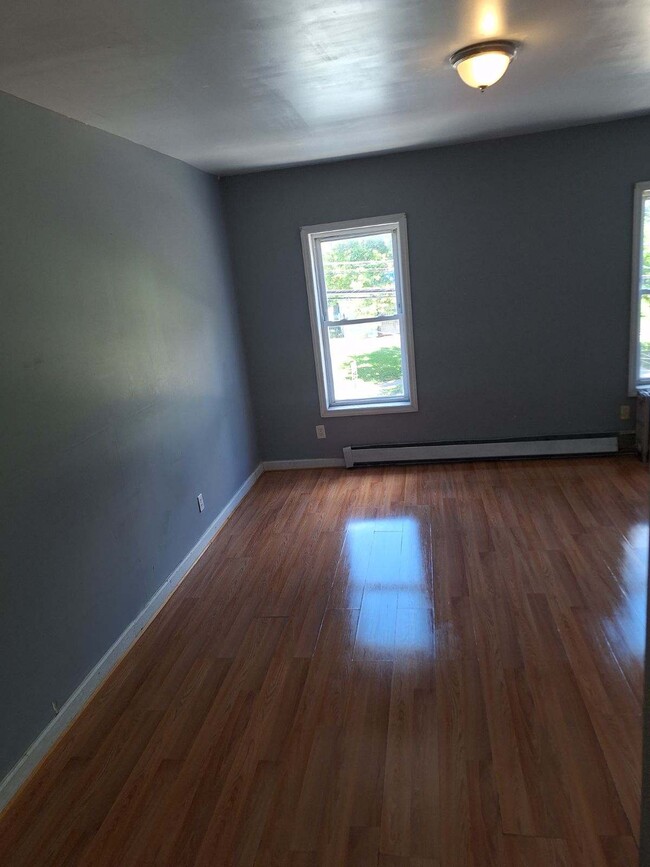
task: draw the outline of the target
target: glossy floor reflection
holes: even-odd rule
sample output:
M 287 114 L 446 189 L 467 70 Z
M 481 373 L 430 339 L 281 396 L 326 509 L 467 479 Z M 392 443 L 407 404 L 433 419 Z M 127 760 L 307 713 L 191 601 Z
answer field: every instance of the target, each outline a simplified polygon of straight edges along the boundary
M 265 474 L 171 601 L 0 822 L 0 863 L 15 865 L 219 865 L 225 867 L 511 867 L 632 867 L 637 861 L 643 659 L 647 573 L 647 470 L 631 457 Z
M 401 652 L 429 648 L 432 636 L 432 616 L 425 610 L 433 607 L 433 591 L 431 561 L 431 530 L 428 515 L 405 514 L 371 519 L 351 519 L 346 523 L 342 557 L 342 566 L 338 579 L 350 593 L 348 603 L 358 605 L 360 609 L 355 645 L 355 659 L 393 659 Z M 404 615 L 404 610 L 415 609 L 415 614 Z

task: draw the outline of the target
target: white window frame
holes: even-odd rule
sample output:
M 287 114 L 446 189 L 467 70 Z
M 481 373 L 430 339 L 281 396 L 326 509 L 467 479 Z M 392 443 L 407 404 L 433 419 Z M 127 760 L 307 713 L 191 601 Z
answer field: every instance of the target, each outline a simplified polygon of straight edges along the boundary
M 637 388 L 650 385 L 650 377 L 643 378 L 639 377 L 640 365 L 640 294 L 643 260 L 643 234 L 644 224 L 643 215 L 645 198 L 650 198 L 650 181 L 645 181 L 635 184 L 634 193 L 633 234 L 632 274 L 631 287 L 629 377 L 629 385 L 628 392 L 629 396 L 635 396 Z
M 301 228 L 302 245 L 320 406 L 321 417 L 412 412 L 418 410 L 416 386 L 406 218 L 404 214 L 393 215 L 310 226 Z M 321 240 L 334 240 L 380 233 L 392 233 L 397 311 L 395 315 L 328 321 L 324 278 L 320 248 Z M 404 396 L 335 401 L 327 329 L 331 325 L 361 324 L 365 322 L 395 320 L 399 321 L 402 352 L 402 364 Z

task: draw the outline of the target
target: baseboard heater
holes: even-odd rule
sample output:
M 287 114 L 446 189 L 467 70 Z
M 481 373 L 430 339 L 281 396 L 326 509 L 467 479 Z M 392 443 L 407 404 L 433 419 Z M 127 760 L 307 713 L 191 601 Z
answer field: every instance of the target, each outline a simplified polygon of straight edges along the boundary
M 445 442 L 439 443 L 351 446 L 342 448 L 345 466 L 349 468 L 374 464 L 449 461 L 490 460 L 579 455 L 613 454 L 618 452 L 618 439 L 616 435 L 575 436 L 464 442 Z

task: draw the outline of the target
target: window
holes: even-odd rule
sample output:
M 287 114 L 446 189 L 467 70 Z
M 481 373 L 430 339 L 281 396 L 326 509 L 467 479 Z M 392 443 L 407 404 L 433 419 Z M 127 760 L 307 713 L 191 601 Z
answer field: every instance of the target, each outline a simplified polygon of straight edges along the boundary
M 409 285 L 406 219 L 403 214 L 385 217 L 302 228 L 302 239 L 321 412 L 321 416 L 415 411 L 417 407 Z
M 642 182 L 635 185 L 634 206 L 634 223 L 631 314 L 630 375 L 629 392 L 631 396 L 635 395 L 637 386 L 650 385 L 650 182 Z

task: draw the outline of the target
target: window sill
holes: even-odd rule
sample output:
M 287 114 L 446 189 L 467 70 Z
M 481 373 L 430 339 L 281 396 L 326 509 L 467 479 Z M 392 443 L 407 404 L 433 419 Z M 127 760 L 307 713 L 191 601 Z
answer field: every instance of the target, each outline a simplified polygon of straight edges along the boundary
M 642 389 L 646 389 L 650 388 L 650 380 L 645 380 L 632 385 L 631 385 L 628 391 L 628 395 L 631 399 L 638 396 L 638 390 Z
M 415 412 L 419 409 L 414 401 L 406 401 L 404 402 L 393 402 L 381 404 L 365 404 L 334 406 L 325 408 L 321 408 L 321 417 L 373 415 L 397 413 Z

